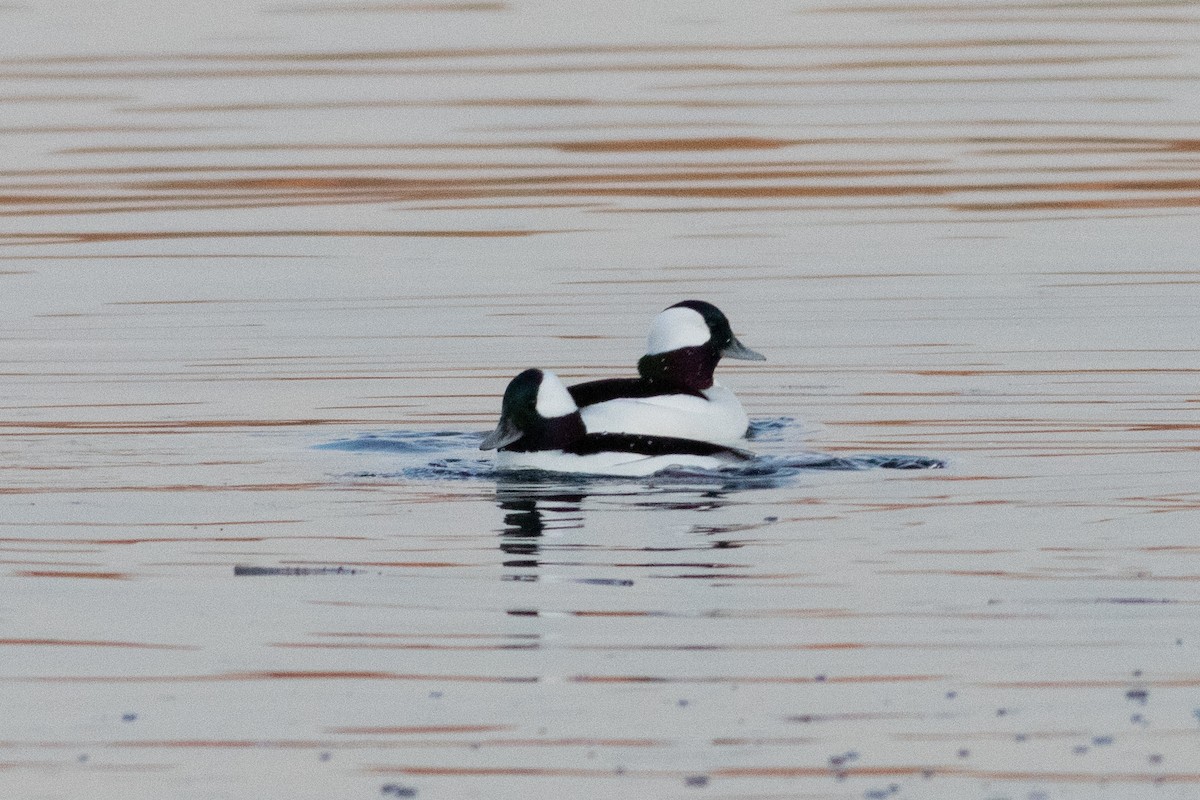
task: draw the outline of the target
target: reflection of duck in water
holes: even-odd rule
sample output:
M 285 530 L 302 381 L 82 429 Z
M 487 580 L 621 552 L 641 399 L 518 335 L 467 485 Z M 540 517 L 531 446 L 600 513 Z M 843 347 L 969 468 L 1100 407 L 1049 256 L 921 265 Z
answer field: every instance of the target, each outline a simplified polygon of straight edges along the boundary
M 714 371 L 721 357 L 760 361 L 766 357 L 744 346 L 733 333 L 729 321 L 720 310 L 705 301 L 688 300 L 669 307 L 655 317 L 650 330 L 646 354 L 638 362 L 639 378 L 597 380 L 569 387 L 572 398 L 581 409 L 583 421 L 590 433 L 608 432 L 664 436 L 732 444 L 745 437 L 749 420 L 735 394 L 714 380 Z
M 727 464 L 747 462 L 754 457 L 749 453 L 710 442 L 677 437 L 619 432 L 589 432 L 574 400 L 554 373 L 530 368 L 514 378 L 505 391 L 499 425 L 481 443 L 480 450 L 497 449 L 496 467 L 503 470 L 529 470 L 615 476 L 644 476 L 672 467 L 693 467 L 714 469 Z
M 588 495 L 570 491 L 561 486 L 548 489 L 527 483 L 507 488 L 502 481 L 497 485 L 496 504 L 503 512 L 504 527 L 501 532 L 500 549 L 509 556 L 518 556 L 524 559 L 505 561 L 505 567 L 538 567 L 537 556 L 541 548 L 541 540 L 548 533 L 584 528 L 581 504 Z
M 495 501 L 502 514 L 503 526 L 499 528 L 499 548 L 505 555 L 504 568 L 528 570 L 506 575 L 507 580 L 538 581 L 540 568 L 615 567 L 647 565 L 641 558 L 629 562 L 625 555 L 632 551 L 643 552 L 651 565 L 663 553 L 694 552 L 741 547 L 743 543 L 728 534 L 752 527 L 743 523 L 698 525 L 689 512 L 714 512 L 730 505 L 723 491 L 672 486 L 664 489 L 648 488 L 643 482 L 599 482 L 565 478 L 558 480 L 531 480 L 517 472 L 498 475 Z M 694 537 L 687 541 L 646 545 L 640 541 L 613 543 L 608 537 L 593 530 L 601 519 L 586 520 L 587 515 L 596 511 L 602 516 L 613 508 L 666 515 L 666 519 L 689 526 Z M 561 579 L 593 584 L 622 582 L 627 579 L 581 574 L 570 569 L 559 572 Z M 705 558 L 688 566 L 711 566 Z M 667 556 L 668 564 L 677 565 L 675 556 Z M 597 498 L 600 502 L 587 505 L 588 498 Z M 611 552 L 614 562 L 604 555 Z M 684 516 L 671 516 L 682 511 Z

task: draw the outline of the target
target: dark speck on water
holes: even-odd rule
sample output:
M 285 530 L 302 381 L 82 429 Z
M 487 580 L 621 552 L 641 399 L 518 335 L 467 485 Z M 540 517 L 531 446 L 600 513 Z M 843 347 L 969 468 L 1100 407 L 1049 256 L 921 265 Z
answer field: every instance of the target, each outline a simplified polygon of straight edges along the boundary
M 1097 598 L 1095 602 L 1100 603 L 1106 603 L 1122 605 L 1155 604 L 1173 604 L 1178 602 L 1177 600 L 1164 598 L 1123 597 L 1122 597 L 1116 598 Z
M 266 567 L 242 565 L 234 565 L 234 575 L 238 577 L 261 577 L 266 576 L 281 577 L 293 577 L 339 575 L 353 575 L 358 574 L 362 571 L 344 567 Z
M 709 781 L 709 777 L 705 775 L 693 775 L 685 778 L 685 785 L 689 787 L 702 788 L 708 785 Z
M 411 798 L 417 796 L 417 790 L 414 788 L 397 784 L 385 784 L 381 789 L 381 794 L 386 797 L 403 798 Z

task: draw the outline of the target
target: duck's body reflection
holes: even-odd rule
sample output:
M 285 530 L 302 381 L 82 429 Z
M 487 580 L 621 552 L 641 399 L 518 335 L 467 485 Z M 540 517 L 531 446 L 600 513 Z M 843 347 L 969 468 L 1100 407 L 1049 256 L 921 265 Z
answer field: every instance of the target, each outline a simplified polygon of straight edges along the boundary
M 576 530 L 584 528 L 583 502 L 588 495 L 584 492 L 571 490 L 563 486 L 542 486 L 520 482 L 507 482 L 502 480 L 497 484 L 496 503 L 503 513 L 504 526 L 500 532 L 500 549 L 508 557 L 502 563 L 505 568 L 535 570 L 540 566 L 539 555 L 543 549 L 545 537 L 554 535 L 559 531 Z M 537 581 L 537 572 L 506 574 L 505 580 L 524 581 Z
M 502 479 L 497 483 L 496 503 L 503 515 L 503 526 L 500 530 L 500 550 L 506 555 L 503 567 L 527 571 L 505 575 L 505 580 L 538 581 L 537 568 L 550 565 L 541 558 L 547 549 L 569 549 L 587 546 L 582 542 L 550 543 L 546 540 L 565 537 L 569 531 L 582 531 L 585 527 L 585 501 L 592 496 L 603 497 L 615 501 L 626 500 L 630 505 L 667 511 L 710 511 L 727 505 L 722 492 L 708 488 L 685 492 L 683 498 L 676 489 L 659 502 L 650 502 L 655 494 L 642 486 L 634 488 L 600 484 L 546 484 L 516 479 Z M 695 544 L 669 548 L 649 546 L 637 549 L 642 552 L 661 552 L 665 550 L 687 550 L 736 547 L 736 542 L 706 540 Z M 722 531 L 722 527 L 708 527 L 696 530 L 710 536 Z
M 535 490 L 528 488 L 505 488 L 501 485 L 497 490 L 497 505 L 504 513 L 504 527 L 501 533 L 501 551 L 508 555 L 525 557 L 524 559 L 505 561 L 504 567 L 536 567 L 541 540 L 548 532 L 583 528 L 583 514 L 581 506 L 587 495 L 580 493 L 554 493 L 538 494 Z
M 571 567 L 692 569 L 697 571 L 673 577 L 718 577 L 729 570 L 746 570 L 747 563 L 729 564 L 728 559 L 687 561 L 646 558 L 632 564 L 624 557 L 616 563 L 585 559 L 584 553 L 694 553 L 736 549 L 766 542 L 752 533 L 779 522 L 778 516 L 757 516 L 762 507 L 746 493 L 795 486 L 804 475 L 833 471 L 939 469 L 946 463 L 933 457 L 900 455 L 834 456 L 813 451 L 791 456 L 759 457 L 754 464 L 737 472 L 676 471 L 633 481 L 629 479 L 562 475 L 536 471 L 491 473 L 496 483 L 496 504 L 502 513 L 503 527 L 499 528 L 503 567 L 521 571 L 505 575 L 507 581 L 536 581 L 550 569 Z M 654 525 L 645 525 L 637 531 L 612 526 L 612 512 L 624 509 L 657 512 Z M 575 552 L 579 558 L 545 561 L 545 552 L 551 549 L 560 553 Z M 573 577 L 565 579 L 584 583 L 611 582 L 609 578 Z M 697 512 L 725 511 L 699 519 Z M 649 521 L 642 513 L 628 517 Z M 589 512 L 596 518 L 588 522 Z

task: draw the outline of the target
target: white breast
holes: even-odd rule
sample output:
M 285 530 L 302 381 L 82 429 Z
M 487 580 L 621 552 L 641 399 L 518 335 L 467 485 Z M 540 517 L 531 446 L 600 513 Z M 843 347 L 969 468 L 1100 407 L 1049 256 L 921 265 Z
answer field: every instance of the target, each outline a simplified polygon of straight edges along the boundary
M 584 423 L 589 433 L 609 432 L 664 436 L 691 439 L 732 445 L 744 438 L 749 423 L 747 415 L 735 395 L 725 387 L 715 383 L 712 387 L 704 391 L 705 398 L 682 394 L 657 396 L 644 398 L 622 398 L 587 406 L 581 410 Z
M 680 454 L 652 456 L 616 452 L 579 455 L 555 451 L 519 452 L 499 451 L 496 458 L 496 468 L 502 470 L 514 470 L 531 469 L 564 473 L 630 477 L 647 476 L 671 467 L 689 467 L 705 469 L 715 469 L 729 462 L 718 457 Z

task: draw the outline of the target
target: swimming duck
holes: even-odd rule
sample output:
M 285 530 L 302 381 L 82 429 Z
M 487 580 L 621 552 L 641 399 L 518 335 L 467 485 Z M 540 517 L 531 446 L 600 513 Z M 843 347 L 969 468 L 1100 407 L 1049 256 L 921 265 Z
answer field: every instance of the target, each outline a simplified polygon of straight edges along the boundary
M 480 450 L 498 449 L 496 465 L 501 470 L 530 470 L 616 476 L 644 476 L 675 466 L 711 469 L 752 459 L 752 454 L 709 442 L 674 437 L 621 433 L 592 433 L 587 430 L 580 411 L 568 390 L 553 372 L 529 368 L 512 379 L 505 391 L 499 425 L 480 444 Z
M 587 431 L 654 435 L 731 444 L 746 436 L 749 420 L 735 394 L 712 378 L 721 357 L 764 362 L 766 357 L 742 344 L 733 333 L 727 317 L 716 307 L 704 301 L 688 300 L 676 304 L 659 313 L 651 324 L 646 354 L 638 361 L 639 378 L 597 380 L 574 385 L 568 389 L 573 400 L 580 408 Z

